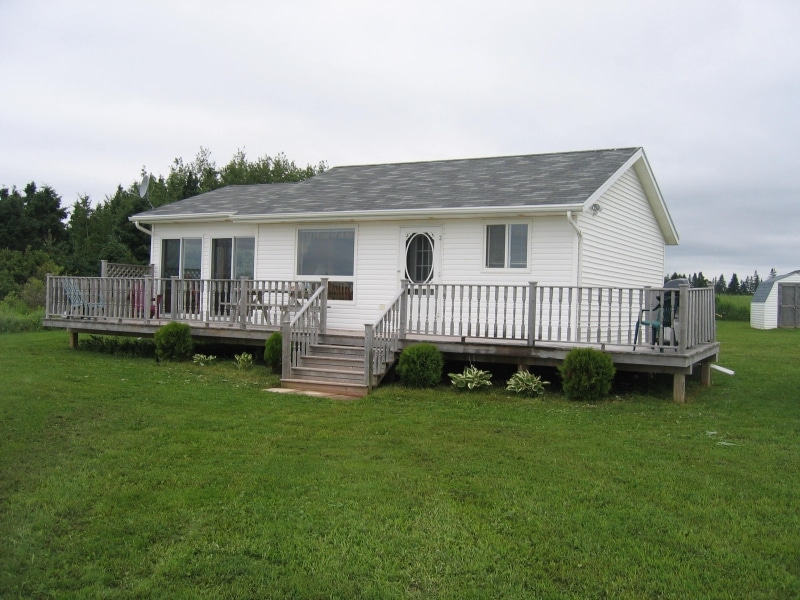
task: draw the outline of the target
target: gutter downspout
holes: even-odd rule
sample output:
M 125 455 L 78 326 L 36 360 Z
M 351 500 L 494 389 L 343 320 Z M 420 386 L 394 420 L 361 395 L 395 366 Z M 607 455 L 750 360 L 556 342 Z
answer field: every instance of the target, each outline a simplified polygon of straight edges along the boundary
M 578 244 L 577 253 L 578 253 L 577 260 L 577 271 L 576 286 L 579 287 L 582 285 L 582 240 L 583 242 L 582 232 L 577 224 L 577 219 L 573 217 L 573 211 L 568 210 L 566 214 L 568 222 L 577 233 Z
M 136 228 L 152 237 L 153 233 L 152 231 L 147 229 L 140 225 L 141 224 L 137 221 L 133 221 L 134 224 Z

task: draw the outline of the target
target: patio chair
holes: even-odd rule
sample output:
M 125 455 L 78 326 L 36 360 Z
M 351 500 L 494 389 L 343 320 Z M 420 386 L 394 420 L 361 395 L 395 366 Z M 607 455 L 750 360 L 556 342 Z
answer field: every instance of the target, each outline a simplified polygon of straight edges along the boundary
M 679 296 L 669 291 L 665 291 L 665 295 L 662 307 L 662 296 L 656 296 L 657 304 L 652 309 L 642 308 L 635 329 L 633 350 L 636 350 L 639 335 L 642 327 L 651 327 L 651 346 L 677 344 L 676 329 L 678 325 L 673 323 L 674 314 L 678 308 L 678 304 Z M 663 338 L 666 327 L 670 329 L 670 339 L 665 341 Z M 651 313 L 651 318 L 645 318 L 645 313 Z M 673 297 L 675 305 L 673 308 Z M 663 353 L 663 346 L 661 350 Z
M 95 316 L 106 307 L 102 294 L 98 294 L 98 299 L 96 303 L 87 298 L 82 289 L 80 283 L 77 279 L 69 278 L 64 280 L 64 289 L 69 305 L 69 309 L 64 316 L 69 317 L 76 316 L 83 317 Z

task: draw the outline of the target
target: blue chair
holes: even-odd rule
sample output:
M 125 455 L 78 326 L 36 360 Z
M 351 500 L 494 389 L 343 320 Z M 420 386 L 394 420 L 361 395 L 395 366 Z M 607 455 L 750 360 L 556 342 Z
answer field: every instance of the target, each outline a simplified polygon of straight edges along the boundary
M 77 279 L 69 278 L 64 280 L 64 289 L 69 305 L 69 309 L 65 316 L 68 317 L 75 316 L 82 317 L 97 316 L 105 307 L 105 303 L 101 294 L 99 294 L 97 302 L 87 300 L 79 282 Z

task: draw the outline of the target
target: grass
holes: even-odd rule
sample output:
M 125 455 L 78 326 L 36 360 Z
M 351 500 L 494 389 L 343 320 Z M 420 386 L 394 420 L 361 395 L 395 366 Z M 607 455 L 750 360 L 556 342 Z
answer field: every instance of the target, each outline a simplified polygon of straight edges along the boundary
M 753 296 L 749 295 L 740 295 L 716 294 L 716 312 L 718 316 L 718 320 L 750 322 L 750 313 Z
M 800 331 L 753 331 L 745 323 L 720 323 L 721 364 L 737 371 L 734 377 L 716 374 L 712 389 L 690 382 L 685 406 L 670 402 L 670 385 L 625 385 L 608 400 L 592 405 L 567 402 L 554 384 L 542 400 L 517 399 L 496 383 L 489 392 L 411 391 L 388 385 L 364 400 L 342 402 L 263 392 L 276 381 L 263 366 L 239 372 L 230 360 L 210 365 L 170 364 L 69 350 L 64 332 L 0 335 L 4 387 L 0 402 L 0 597 L 207 598 L 485 598 L 508 597 L 579 598 L 771 598 L 800 596 L 800 518 L 795 507 L 800 487 L 800 458 L 796 450 L 800 428 Z

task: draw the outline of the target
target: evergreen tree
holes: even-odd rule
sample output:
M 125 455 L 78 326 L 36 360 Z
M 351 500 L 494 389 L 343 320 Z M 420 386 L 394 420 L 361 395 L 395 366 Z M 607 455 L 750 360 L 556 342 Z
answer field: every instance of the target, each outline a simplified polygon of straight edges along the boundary
M 729 283 L 727 287 L 726 293 L 732 295 L 736 295 L 740 293 L 740 285 L 739 281 L 738 276 L 734 273 L 731 278 Z
M 726 293 L 726 280 L 724 274 L 720 274 L 720 276 L 716 279 L 715 284 L 715 294 L 722 294 Z

